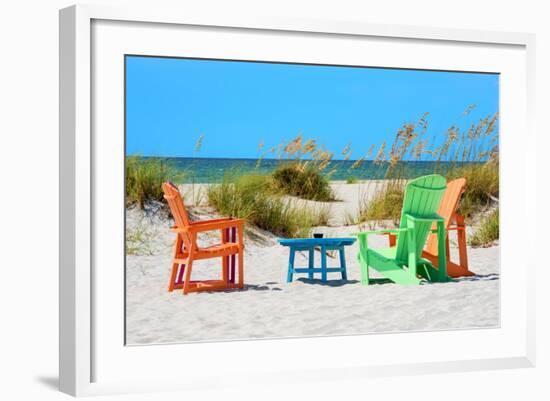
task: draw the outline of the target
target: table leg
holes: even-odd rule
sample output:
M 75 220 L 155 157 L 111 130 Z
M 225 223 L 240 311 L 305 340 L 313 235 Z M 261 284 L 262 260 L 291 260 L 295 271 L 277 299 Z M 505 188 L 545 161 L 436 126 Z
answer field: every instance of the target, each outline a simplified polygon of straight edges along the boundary
M 314 276 L 313 270 L 314 266 L 314 247 L 309 249 L 309 256 L 308 267 L 310 270 L 308 273 L 308 278 L 313 280 Z
M 327 266 L 326 249 L 325 245 L 321 246 L 321 261 L 322 277 L 322 281 L 325 282 L 327 281 L 327 270 L 326 272 Z
M 340 262 L 340 266 L 342 270 L 341 272 L 342 276 L 342 280 L 347 280 L 347 276 L 346 265 L 344 246 L 339 249 Z
M 293 278 L 294 266 L 295 254 L 295 250 L 292 246 L 290 249 L 289 258 L 288 270 L 287 277 L 287 282 L 292 282 Z

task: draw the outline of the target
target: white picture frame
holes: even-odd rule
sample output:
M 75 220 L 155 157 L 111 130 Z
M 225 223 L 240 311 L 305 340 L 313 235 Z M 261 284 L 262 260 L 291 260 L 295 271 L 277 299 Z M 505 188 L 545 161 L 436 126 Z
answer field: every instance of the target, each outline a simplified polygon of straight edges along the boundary
M 342 338 L 335 338 L 251 341 L 247 342 L 139 347 L 128 350 L 118 339 L 114 340 L 118 350 L 109 349 L 106 345 L 113 320 L 108 320 L 95 304 L 94 295 L 104 281 L 93 272 L 99 256 L 94 253 L 94 236 L 98 234 L 96 216 L 96 190 L 94 178 L 98 153 L 103 150 L 93 139 L 94 110 L 92 78 L 97 64 L 94 58 L 93 25 L 99 21 L 152 24 L 165 27 L 194 26 L 220 30 L 222 36 L 224 29 L 274 33 L 337 36 L 343 38 L 382 38 L 389 41 L 405 40 L 466 47 L 487 46 L 516 49 L 518 66 L 526 75 L 512 81 L 522 95 L 515 99 L 521 105 L 518 115 L 503 122 L 503 130 L 508 123 L 524 130 L 522 146 L 513 134 L 504 140 L 503 146 L 517 149 L 520 167 L 513 171 L 504 157 L 501 169 L 502 180 L 510 179 L 519 180 L 527 188 L 536 182 L 536 151 L 533 124 L 535 78 L 534 73 L 534 57 L 535 37 L 531 34 L 371 24 L 361 22 L 337 21 L 294 20 L 285 18 L 258 18 L 250 19 L 211 15 L 187 15 L 184 10 L 166 10 L 151 8 L 114 8 L 106 6 L 79 5 L 60 10 L 60 390 L 73 395 L 86 395 L 138 391 L 153 391 L 171 389 L 198 389 L 215 386 L 239 386 L 247 383 L 229 374 L 227 366 L 220 366 L 207 374 L 209 366 L 198 366 L 187 374 L 187 380 L 177 380 L 164 374 L 158 366 L 172 352 L 199 352 L 216 352 L 256 354 L 270 348 L 277 354 L 288 348 L 297 347 L 311 357 L 309 362 L 286 368 L 283 360 L 270 366 L 239 366 L 238 371 L 245 377 L 266 383 L 285 382 L 295 379 L 298 371 L 300 380 L 336 379 L 342 377 L 362 378 L 391 375 L 461 371 L 535 366 L 534 312 L 534 261 L 527 256 L 522 259 L 522 274 L 514 284 L 519 301 L 507 301 L 511 291 L 503 291 L 501 302 L 504 313 L 508 304 L 517 302 L 516 321 L 504 318 L 501 327 L 492 331 L 461 331 L 442 333 L 381 334 L 374 337 L 345 337 L 349 347 L 362 350 L 362 341 L 375 342 L 404 335 L 412 341 L 426 342 L 461 341 L 467 342 L 476 337 L 480 343 L 494 343 L 494 348 L 474 350 L 462 358 L 442 353 L 441 359 L 421 357 L 421 353 L 407 355 L 403 358 L 364 357 L 358 352 L 355 359 L 342 360 L 334 350 L 342 345 Z M 535 232 L 536 205 L 527 205 L 524 191 L 505 191 L 503 208 L 509 202 L 509 208 L 522 209 L 501 217 L 511 227 L 519 220 L 525 221 L 529 231 Z M 314 360 L 313 347 L 321 345 L 328 350 L 329 362 Z M 128 375 L 100 372 L 107 361 L 119 372 L 126 372 L 121 366 L 128 367 Z M 512 232 L 502 227 L 503 244 L 512 243 Z M 144 370 L 146 366 L 156 366 L 157 373 Z M 512 263 L 514 256 L 506 253 L 506 263 Z M 96 330 L 99 321 L 104 329 Z M 534 249 L 535 244 L 525 244 Z M 524 255 L 534 255 L 526 250 Z

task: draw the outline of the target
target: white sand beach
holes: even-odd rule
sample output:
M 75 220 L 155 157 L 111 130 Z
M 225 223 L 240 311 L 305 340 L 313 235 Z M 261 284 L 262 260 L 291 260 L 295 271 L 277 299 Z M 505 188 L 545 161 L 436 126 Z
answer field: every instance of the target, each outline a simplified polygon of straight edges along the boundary
M 424 283 L 418 286 L 402 286 L 391 283 L 362 286 L 360 282 L 360 269 L 356 259 L 358 244 L 347 247 L 348 281 L 342 281 L 339 273 L 329 274 L 327 283 L 322 283 L 320 279 L 308 280 L 306 275 L 296 274 L 293 283 L 286 283 L 288 249 L 279 245 L 274 235 L 257 229 L 245 236 L 245 288 L 241 290 L 194 293 L 184 296 L 181 291 L 168 292 L 174 234 L 169 229 L 171 222 L 163 213 L 130 209 L 127 213 L 127 226 L 132 235 L 132 244 L 141 244 L 138 255 L 128 255 L 126 266 L 126 294 L 127 298 L 126 323 L 128 344 L 176 343 L 180 342 L 376 333 L 385 332 L 434 330 L 495 327 L 499 325 L 499 244 L 485 248 L 468 248 L 470 269 L 477 275 L 458 279 L 449 283 Z M 339 201 L 330 203 L 333 216 L 328 227 L 319 227 L 314 230 L 331 237 L 347 236 L 367 227 L 344 226 L 346 213 L 357 213 L 360 198 L 368 198 L 377 182 L 350 184 L 334 181 L 331 185 Z M 180 186 L 193 219 L 207 219 L 213 217 L 212 211 L 205 207 L 192 205 L 203 196 L 204 185 Z M 219 259 L 196 262 L 193 267 L 193 279 L 218 278 L 220 274 Z M 374 247 L 387 246 L 387 237 L 373 236 L 368 242 Z M 216 243 L 218 232 L 200 237 L 200 243 Z M 451 233 L 451 251 L 457 260 L 454 237 Z M 306 265 L 307 257 L 301 254 L 297 259 L 297 264 Z M 329 265 L 338 263 L 336 259 L 328 257 Z M 302 201 L 314 206 L 318 202 Z M 316 251 L 316 261 L 318 265 L 320 256 Z M 474 229 L 468 226 L 468 234 Z

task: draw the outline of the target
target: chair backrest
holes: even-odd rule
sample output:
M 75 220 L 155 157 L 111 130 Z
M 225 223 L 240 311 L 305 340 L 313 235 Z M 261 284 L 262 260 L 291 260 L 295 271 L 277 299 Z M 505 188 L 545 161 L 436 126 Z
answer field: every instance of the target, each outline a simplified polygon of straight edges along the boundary
M 446 179 L 440 175 L 427 175 L 413 180 L 408 183 L 405 190 L 402 212 L 400 222 L 400 228 L 407 228 L 407 222 L 406 215 L 408 214 L 418 218 L 429 218 L 434 216 L 439 208 L 443 194 L 446 188 Z M 432 222 L 417 222 L 415 226 L 416 246 L 416 254 L 418 259 L 425 244 L 432 225 Z M 399 235 L 397 241 L 396 260 L 403 262 L 407 262 L 408 258 L 408 237 L 404 235 Z
M 452 222 L 459 206 L 461 197 L 465 190 L 466 186 L 466 178 L 458 178 L 448 183 L 439 208 L 437 213 L 445 219 L 445 229 L 447 230 Z M 437 234 L 429 234 L 428 241 L 425 250 L 433 255 L 438 255 L 438 249 Z
M 176 227 L 182 228 L 190 225 L 189 220 L 187 212 L 180 193 L 176 186 L 170 182 L 165 182 L 161 185 L 164 193 L 164 197 L 167 201 L 169 206 L 176 225 Z

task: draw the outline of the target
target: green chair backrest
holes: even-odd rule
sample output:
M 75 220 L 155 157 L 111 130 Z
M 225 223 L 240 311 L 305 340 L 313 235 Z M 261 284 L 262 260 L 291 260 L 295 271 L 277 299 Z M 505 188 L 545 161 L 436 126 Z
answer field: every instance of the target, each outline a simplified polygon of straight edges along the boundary
M 405 190 L 402 212 L 400 222 L 400 228 L 407 228 L 407 223 L 406 214 L 419 218 L 429 218 L 434 216 L 437 212 L 446 187 L 446 179 L 440 175 L 434 175 L 421 176 L 413 180 L 408 183 Z M 420 256 L 432 226 L 432 222 L 417 222 L 415 226 L 416 242 L 416 249 L 417 261 Z M 408 247 L 407 236 L 403 235 L 399 235 L 397 242 L 396 260 L 403 262 L 407 262 L 408 258 Z

